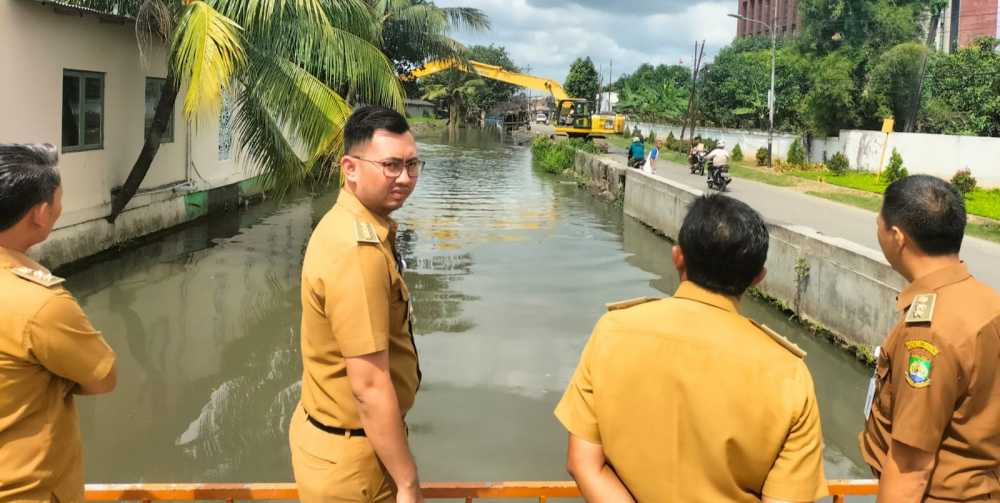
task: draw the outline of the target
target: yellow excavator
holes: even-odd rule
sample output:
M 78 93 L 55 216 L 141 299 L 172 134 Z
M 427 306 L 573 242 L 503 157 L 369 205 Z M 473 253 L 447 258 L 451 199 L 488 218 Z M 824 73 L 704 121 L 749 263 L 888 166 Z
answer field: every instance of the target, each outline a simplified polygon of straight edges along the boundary
M 510 71 L 497 66 L 474 61 L 436 60 L 427 63 L 410 74 L 408 78 L 422 78 L 449 69 L 453 69 L 479 75 L 484 78 L 500 81 L 531 89 L 550 93 L 556 102 L 555 128 L 557 133 L 573 137 L 603 137 L 607 135 L 621 134 L 624 129 L 624 116 L 596 113 L 594 102 L 590 100 L 570 97 L 557 81 Z

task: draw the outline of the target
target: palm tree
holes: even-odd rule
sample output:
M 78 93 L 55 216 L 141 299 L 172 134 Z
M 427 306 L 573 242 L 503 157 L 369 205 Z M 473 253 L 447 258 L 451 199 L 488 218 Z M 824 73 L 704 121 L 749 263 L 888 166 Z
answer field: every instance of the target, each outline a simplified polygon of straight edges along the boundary
M 372 41 L 378 39 L 377 27 L 364 0 L 69 0 L 75 4 L 135 18 L 137 38 L 141 48 L 157 42 L 169 45 L 167 78 L 142 149 L 126 181 L 113 198 L 110 221 L 114 221 L 135 194 L 151 166 L 170 115 L 182 86 L 185 93 L 183 108 L 186 119 L 193 122 L 206 114 L 213 117 L 218 113 L 224 92 L 234 96 L 234 140 L 236 155 L 250 164 L 269 188 L 284 190 L 313 177 L 326 175 L 330 162 L 343 147 L 342 128 L 352 108 L 332 87 L 344 82 L 366 102 L 403 110 L 403 92 L 391 62 Z
M 373 42 L 379 45 L 396 66 L 399 73 L 405 73 L 411 71 L 427 60 L 436 59 L 464 58 L 466 48 L 449 36 L 450 30 L 461 29 L 472 31 L 484 31 L 490 28 L 488 17 L 479 9 L 463 7 L 441 8 L 426 0 L 365 0 L 376 26 L 378 39 Z
M 423 99 L 430 100 L 446 99 L 449 107 L 449 130 L 457 129 L 466 103 L 472 96 L 479 92 L 486 86 L 486 82 L 480 78 L 472 78 L 455 70 L 448 70 L 424 86 L 425 92 Z

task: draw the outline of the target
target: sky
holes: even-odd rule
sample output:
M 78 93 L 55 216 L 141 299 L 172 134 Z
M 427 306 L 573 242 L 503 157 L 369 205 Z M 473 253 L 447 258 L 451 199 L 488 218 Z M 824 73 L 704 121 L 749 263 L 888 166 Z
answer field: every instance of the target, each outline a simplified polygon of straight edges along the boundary
M 738 1 L 637 0 L 436 0 L 435 4 L 441 7 L 465 6 L 479 8 L 489 16 L 492 28 L 489 32 L 475 33 L 455 31 L 453 37 L 467 45 L 490 43 L 506 47 L 515 64 L 523 68 L 527 67 L 533 75 L 564 81 L 570 65 L 577 57 L 590 56 L 598 70 L 607 76 L 609 61 L 613 61 L 613 77 L 616 81 L 623 73 L 635 70 L 641 63 L 692 65 L 695 40 L 706 40 L 705 62 L 710 61 L 719 50 L 731 42 L 736 33 L 737 21 L 725 15 L 736 10 Z

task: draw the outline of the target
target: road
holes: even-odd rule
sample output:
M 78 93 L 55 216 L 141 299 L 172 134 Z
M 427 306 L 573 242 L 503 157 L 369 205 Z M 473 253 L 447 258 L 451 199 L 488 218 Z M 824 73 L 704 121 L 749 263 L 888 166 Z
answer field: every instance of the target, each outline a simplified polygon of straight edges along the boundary
M 762 214 L 769 222 L 808 226 L 825 235 L 846 239 L 879 252 L 876 234 L 876 213 L 801 193 L 784 188 L 739 178 L 735 178 L 729 187 L 728 195 L 746 202 Z M 1000 244 L 978 238 L 967 236 L 963 242 L 962 255 L 974 276 L 1000 291 Z M 690 173 L 686 166 L 662 159 L 657 162 L 656 175 L 701 190 L 707 190 L 704 178 Z M 616 161 L 623 163 L 623 154 L 610 156 Z

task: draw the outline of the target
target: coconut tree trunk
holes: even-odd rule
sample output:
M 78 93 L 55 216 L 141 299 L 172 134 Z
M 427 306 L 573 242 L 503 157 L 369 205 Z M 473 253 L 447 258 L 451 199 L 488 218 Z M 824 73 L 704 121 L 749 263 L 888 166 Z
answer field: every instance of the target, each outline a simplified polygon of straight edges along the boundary
M 930 19 L 926 44 L 929 48 L 935 48 L 935 44 L 937 35 L 937 31 L 940 20 L 941 10 L 937 9 L 932 15 Z
M 462 107 L 461 98 L 456 96 L 449 101 L 449 129 L 453 130 L 457 130 L 459 126 L 461 106 Z
M 150 129 L 146 135 L 142 149 L 122 187 L 113 195 L 111 213 L 108 218 L 109 222 L 113 223 L 122 212 L 135 195 L 148 172 L 160 146 L 161 139 L 173 111 L 180 86 L 172 69 L 168 67 L 168 74 L 155 109 L 154 117 Z

